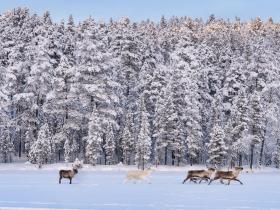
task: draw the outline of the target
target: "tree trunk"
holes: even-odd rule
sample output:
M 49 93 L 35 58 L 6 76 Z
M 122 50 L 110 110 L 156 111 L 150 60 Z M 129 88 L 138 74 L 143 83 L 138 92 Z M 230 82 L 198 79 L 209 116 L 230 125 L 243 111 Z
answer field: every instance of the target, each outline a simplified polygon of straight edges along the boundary
M 20 158 L 21 158 L 22 146 L 21 134 L 21 130 L 18 132 L 20 132 L 19 135 L 19 155 L 18 153 L 19 157 Z
M 259 165 L 262 165 L 262 161 L 264 148 L 265 138 L 267 130 L 266 128 L 265 126 L 264 133 L 263 138 L 261 144 L 260 157 L 259 161 Z M 269 103 L 273 102 L 272 101 L 272 91 L 270 91 L 270 94 Z M 268 124 L 268 120 L 266 120 L 265 125 L 266 126 Z
M 10 152 L 9 157 L 9 161 L 11 164 L 12 160 L 12 154 Z
M 125 152 L 125 156 L 124 161 L 125 159 L 125 164 L 129 165 L 128 164 L 129 160 L 128 159 L 128 155 L 126 150 Z
M 241 168 L 242 164 L 242 156 L 243 155 L 239 154 L 239 165 Z
M 175 158 L 174 151 L 172 151 L 172 165 L 176 164 L 175 163 Z
M 167 147 L 165 147 L 165 160 L 164 164 L 167 165 Z
M 250 169 L 252 170 L 253 165 L 254 151 L 254 145 L 251 145 L 251 149 L 250 160 Z
M 264 148 L 265 139 L 264 137 L 261 143 L 261 147 L 260 154 L 259 163 L 260 167 L 262 165 L 262 161 Z
M 4 163 L 7 163 L 8 161 L 8 159 L 7 154 L 4 154 L 3 157 Z
M 265 139 L 266 133 L 266 129 L 265 127 L 263 138 L 261 144 L 260 156 L 259 161 L 259 165 L 262 165 L 262 161 L 264 148 Z M 266 126 L 267 123 L 267 119 L 265 124 Z
M 61 160 L 61 150 L 58 150 L 58 159 L 60 163 Z

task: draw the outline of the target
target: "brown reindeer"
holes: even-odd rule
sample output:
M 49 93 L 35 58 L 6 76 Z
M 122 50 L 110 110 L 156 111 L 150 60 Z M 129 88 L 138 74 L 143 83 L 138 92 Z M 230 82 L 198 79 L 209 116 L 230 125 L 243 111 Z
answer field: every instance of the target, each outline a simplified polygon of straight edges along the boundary
M 71 169 L 73 170 L 60 170 L 59 173 L 59 184 L 61 184 L 61 179 L 64 178 L 69 179 L 70 181 L 69 185 L 70 184 L 72 184 L 72 179 L 78 172 L 79 171 L 75 168 Z
M 236 167 L 235 166 L 234 171 L 217 171 L 215 174 L 214 178 L 210 180 L 209 184 L 210 186 L 211 182 L 216 181 L 214 180 L 220 179 L 220 181 L 223 185 L 224 184 L 223 180 L 225 179 L 228 180 L 228 185 L 230 185 L 230 181 L 235 180 L 233 181 L 238 181 L 239 183 L 243 185 L 243 183 L 238 179 L 237 178 L 239 174 L 243 169 L 243 167 Z
M 210 180 L 211 175 L 215 172 L 215 169 L 213 168 L 209 168 L 206 170 L 189 170 L 188 173 L 187 177 L 184 179 L 182 183 L 184 184 L 189 178 L 191 182 L 192 181 L 196 183 L 196 181 L 200 180 L 200 184 L 202 180 L 206 180 L 206 181 Z

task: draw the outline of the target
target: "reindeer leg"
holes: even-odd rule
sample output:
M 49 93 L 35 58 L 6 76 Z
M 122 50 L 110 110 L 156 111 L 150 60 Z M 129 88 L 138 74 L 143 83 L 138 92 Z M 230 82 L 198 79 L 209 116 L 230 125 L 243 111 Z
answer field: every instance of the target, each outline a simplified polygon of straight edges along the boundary
M 189 176 L 185 178 L 182 183 L 183 185 L 190 177 Z
M 206 180 L 209 178 L 206 177 L 204 177 L 200 179 L 199 184 L 204 180 L 208 181 Z
M 193 177 L 189 180 L 197 184 L 198 182 L 199 177 Z
M 207 182 L 211 179 L 208 177 L 203 177 L 200 181 L 199 183 L 203 182 L 201 181 L 203 180 Z
M 231 179 L 228 180 L 228 185 L 230 185 Z
M 210 179 L 210 182 L 207 184 L 209 185 L 214 181 L 220 178 L 216 177 L 214 179 Z
M 62 176 L 60 176 L 59 180 L 59 184 L 61 184 L 61 182 Z
M 237 181 L 242 185 L 244 184 L 238 179 L 236 178 L 233 180 Z
M 205 177 L 204 180 L 208 183 L 210 179 L 211 178 Z
M 72 178 L 69 178 L 70 182 L 69 184 L 72 184 Z
M 196 178 L 192 177 L 190 178 L 190 182 L 196 183 Z

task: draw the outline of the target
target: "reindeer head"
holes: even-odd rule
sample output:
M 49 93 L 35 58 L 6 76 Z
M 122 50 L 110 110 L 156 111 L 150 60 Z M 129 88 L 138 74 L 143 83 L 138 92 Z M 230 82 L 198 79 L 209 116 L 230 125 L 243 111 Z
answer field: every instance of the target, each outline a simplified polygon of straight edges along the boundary
M 149 171 L 151 174 L 151 172 L 155 172 L 156 170 L 153 168 L 148 168 L 147 171 Z
M 235 167 L 234 169 L 237 171 L 241 172 L 243 169 L 243 167 Z
M 78 169 L 74 168 L 73 169 L 74 173 L 77 174 L 78 173 Z
M 209 166 L 208 171 L 212 173 L 215 172 L 216 169 L 211 167 L 210 168 Z

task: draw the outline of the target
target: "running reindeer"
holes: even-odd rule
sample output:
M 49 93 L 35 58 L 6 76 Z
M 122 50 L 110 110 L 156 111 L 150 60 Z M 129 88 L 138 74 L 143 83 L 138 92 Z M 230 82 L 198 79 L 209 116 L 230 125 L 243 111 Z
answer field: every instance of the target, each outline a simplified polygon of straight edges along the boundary
M 72 184 L 72 178 L 78 173 L 78 169 L 74 167 L 73 168 L 72 170 L 60 170 L 59 173 L 59 184 L 61 184 L 62 177 L 63 178 L 65 178 L 70 180 L 69 184 Z
M 189 170 L 188 173 L 187 177 L 183 180 L 183 184 L 188 180 L 192 181 L 196 183 L 196 181 L 200 180 L 199 182 L 200 184 L 202 180 L 204 180 L 208 182 L 208 179 L 209 181 L 212 175 L 215 171 L 215 169 L 213 168 L 209 168 L 206 170 Z
M 138 171 L 132 171 L 128 172 L 124 181 L 124 183 L 128 182 L 129 181 L 134 181 L 134 183 L 138 180 L 142 181 L 146 181 L 146 182 L 150 183 L 149 179 L 151 174 L 154 170 L 155 169 L 148 169 L 144 171 L 136 170 Z
M 224 184 L 223 179 L 228 180 L 228 185 L 230 185 L 230 183 L 232 180 L 237 181 L 241 184 L 243 185 L 243 183 L 238 179 L 237 178 L 239 174 L 243 169 L 243 167 L 236 167 L 235 166 L 234 171 L 217 171 L 215 174 L 214 178 L 210 180 L 209 185 L 214 181 L 218 179 L 220 179 L 220 181 L 223 185 Z

